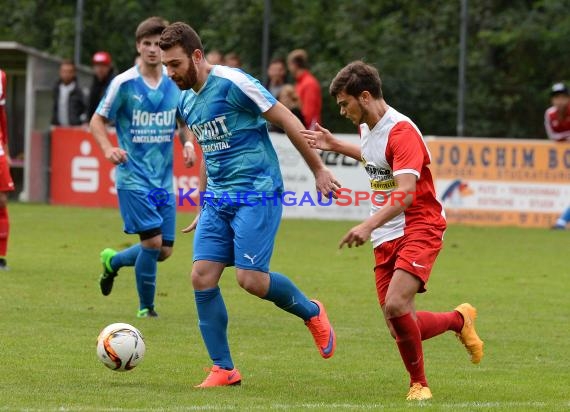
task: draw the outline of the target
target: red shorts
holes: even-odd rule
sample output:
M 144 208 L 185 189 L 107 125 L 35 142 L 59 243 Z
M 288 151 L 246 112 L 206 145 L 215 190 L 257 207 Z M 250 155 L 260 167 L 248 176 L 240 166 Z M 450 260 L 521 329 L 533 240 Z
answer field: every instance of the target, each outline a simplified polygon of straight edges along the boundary
M 421 283 L 419 293 L 426 292 L 426 285 L 437 256 L 442 247 L 443 230 L 433 229 L 423 229 L 409 233 L 399 238 L 389 241 L 383 243 L 374 249 L 375 261 L 375 276 L 377 293 L 380 304 L 384 305 L 389 284 L 396 269 L 400 269 L 410 273 L 420 279 Z
M 13 181 L 10 172 L 9 166 L 5 155 L 0 155 L 0 191 L 3 192 L 13 191 L 15 189 Z

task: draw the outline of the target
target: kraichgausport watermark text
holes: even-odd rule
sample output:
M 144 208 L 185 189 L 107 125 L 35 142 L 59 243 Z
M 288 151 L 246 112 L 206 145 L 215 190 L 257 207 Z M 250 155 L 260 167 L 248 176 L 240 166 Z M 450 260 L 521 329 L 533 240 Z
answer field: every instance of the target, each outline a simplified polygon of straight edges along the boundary
M 370 201 L 374 206 L 381 207 L 388 204 L 402 206 L 406 204 L 406 200 L 410 195 L 415 201 L 416 193 L 403 191 L 393 190 L 389 192 L 375 191 L 357 191 L 346 188 L 341 188 L 335 192 L 335 199 L 330 192 L 327 197 L 320 193 L 304 191 L 297 192 L 293 191 L 272 192 L 260 191 L 241 191 L 216 193 L 212 191 L 200 191 L 196 188 L 186 190 L 179 188 L 177 194 L 177 206 L 202 206 L 206 203 L 213 205 L 227 204 L 232 205 L 263 206 L 280 204 L 285 207 L 324 206 L 339 206 L 343 207 L 354 206 L 359 206 Z M 166 205 L 170 200 L 170 194 L 164 189 L 153 189 L 147 196 L 149 202 L 156 206 Z

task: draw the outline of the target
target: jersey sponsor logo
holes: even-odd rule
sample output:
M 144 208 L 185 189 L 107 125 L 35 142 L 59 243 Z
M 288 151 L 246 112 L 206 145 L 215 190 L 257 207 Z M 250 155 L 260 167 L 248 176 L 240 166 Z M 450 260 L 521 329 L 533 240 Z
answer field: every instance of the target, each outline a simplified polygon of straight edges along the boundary
M 203 145 L 202 148 L 203 153 L 207 153 L 217 151 L 228 149 L 230 148 L 230 145 L 226 142 L 215 142 L 217 143 Z
M 131 124 L 134 127 L 139 127 L 166 126 L 170 126 L 174 127 L 175 123 L 176 109 L 166 111 L 158 112 L 151 112 L 140 110 L 134 110 L 132 115 Z
M 364 166 L 365 170 L 369 176 L 370 180 L 371 189 L 374 191 L 388 191 L 396 188 L 396 184 L 391 170 L 382 168 L 370 162 L 366 162 Z
M 172 140 L 170 135 L 162 135 L 154 136 L 143 135 L 139 136 L 135 136 L 132 138 L 132 142 L 135 143 L 167 143 L 172 141 L 170 140 Z
M 397 187 L 394 179 L 390 179 L 390 180 L 381 181 L 373 180 L 370 181 L 371 189 L 374 191 L 386 191 L 394 189 Z
M 224 140 L 232 135 L 225 122 L 226 120 L 226 116 L 219 116 L 210 121 L 200 124 L 193 124 L 191 128 L 200 143 L 210 140 Z

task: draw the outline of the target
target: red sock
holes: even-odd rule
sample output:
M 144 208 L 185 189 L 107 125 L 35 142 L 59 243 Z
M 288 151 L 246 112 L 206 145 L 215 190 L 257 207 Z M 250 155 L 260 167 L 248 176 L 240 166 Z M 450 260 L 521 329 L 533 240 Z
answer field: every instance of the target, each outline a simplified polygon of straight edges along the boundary
M 441 334 L 447 331 L 452 331 L 460 333 L 464 323 L 462 315 L 458 311 L 446 312 L 426 312 L 420 311 L 416 313 L 418 327 L 420 331 L 422 341 Z
M 7 252 L 7 247 L 9 231 L 9 222 L 7 208 L 5 207 L 0 207 L 0 257 L 5 257 Z
M 396 342 L 406 368 L 410 375 L 411 384 L 416 383 L 420 383 L 424 386 L 428 386 L 424 370 L 423 352 L 422 347 L 420 331 L 415 319 L 409 313 L 402 316 L 389 319 L 396 334 Z

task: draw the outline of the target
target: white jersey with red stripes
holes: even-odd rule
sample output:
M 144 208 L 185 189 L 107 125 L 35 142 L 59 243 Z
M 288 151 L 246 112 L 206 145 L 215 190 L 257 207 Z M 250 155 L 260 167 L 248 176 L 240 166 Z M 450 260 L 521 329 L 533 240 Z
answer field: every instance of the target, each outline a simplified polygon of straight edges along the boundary
M 375 229 L 371 235 L 372 246 L 376 247 L 384 242 L 398 238 L 414 230 L 425 228 L 436 228 L 444 231 L 446 226 L 445 215 L 442 204 L 437 200 L 432 176 L 428 166 L 431 161 L 431 155 L 421 133 L 415 124 L 409 118 L 390 107 L 371 131 L 366 124 L 360 125 L 362 159 L 370 180 L 371 188 L 375 201 L 371 202 L 371 215 L 378 211 L 385 202 L 397 202 L 403 199 L 404 194 L 397 191 L 395 176 L 406 173 L 414 174 L 417 179 L 413 202 L 407 209 L 379 228 Z

